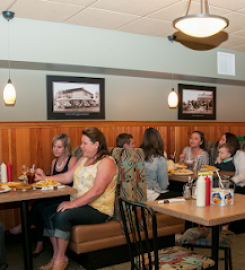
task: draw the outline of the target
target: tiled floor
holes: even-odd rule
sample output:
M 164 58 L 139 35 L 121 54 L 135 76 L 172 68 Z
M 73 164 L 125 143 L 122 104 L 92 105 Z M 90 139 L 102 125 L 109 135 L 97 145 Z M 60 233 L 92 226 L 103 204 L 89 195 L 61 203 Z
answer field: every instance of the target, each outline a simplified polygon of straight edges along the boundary
M 23 255 L 21 238 L 22 237 L 18 236 L 11 237 L 6 239 L 7 258 L 9 266 L 9 270 L 24 270 Z M 232 247 L 232 251 L 233 267 L 234 270 L 245 270 L 245 233 L 236 235 L 235 241 Z M 45 249 L 43 253 L 38 257 L 33 260 L 34 270 L 38 269 L 44 264 L 48 262 L 51 258 L 52 250 L 51 245 L 47 241 L 45 244 Z M 110 267 L 106 267 L 102 270 L 125 270 L 130 269 L 130 263 L 119 264 Z M 71 260 L 67 269 L 68 270 L 84 270 L 84 268 L 75 262 Z M 195 251 L 203 254 L 210 255 L 210 249 L 195 249 Z M 219 270 L 224 270 L 224 262 L 220 260 L 219 265 Z M 222 256 L 223 255 L 221 250 L 220 252 Z

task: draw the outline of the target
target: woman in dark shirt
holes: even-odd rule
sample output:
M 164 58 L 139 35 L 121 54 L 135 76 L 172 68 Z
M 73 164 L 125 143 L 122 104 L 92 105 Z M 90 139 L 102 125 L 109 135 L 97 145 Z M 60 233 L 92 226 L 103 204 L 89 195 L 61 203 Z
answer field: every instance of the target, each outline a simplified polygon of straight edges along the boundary
M 51 164 L 51 168 L 50 175 L 55 175 L 67 172 L 70 169 L 76 164 L 77 158 L 70 155 L 71 144 L 70 139 L 66 134 L 60 133 L 53 138 L 52 143 L 52 152 L 55 157 Z M 35 249 L 33 253 L 33 257 L 37 257 L 43 250 L 43 232 L 44 228 L 43 225 L 42 212 L 49 206 L 65 200 L 69 200 L 69 196 L 62 197 L 43 199 L 37 200 L 34 204 L 29 214 L 29 222 L 30 226 L 36 221 L 37 244 Z M 16 234 L 21 233 L 22 230 L 21 225 L 19 225 L 9 230 L 10 234 Z M 41 175 L 46 178 L 44 171 L 38 167 L 34 173 Z M 68 185 L 72 186 L 72 182 Z

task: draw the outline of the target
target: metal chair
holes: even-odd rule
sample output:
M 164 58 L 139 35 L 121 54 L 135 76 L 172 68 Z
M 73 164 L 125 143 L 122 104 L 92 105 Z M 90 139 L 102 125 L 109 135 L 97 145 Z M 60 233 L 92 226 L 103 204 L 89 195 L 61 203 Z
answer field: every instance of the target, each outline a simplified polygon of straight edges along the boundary
M 188 267 L 188 269 L 209 269 L 214 266 L 215 262 L 207 257 L 199 254 L 194 253 L 180 246 L 176 246 L 162 249 L 163 250 L 158 251 L 157 225 L 155 212 L 143 203 L 133 202 L 120 197 L 119 202 L 120 210 L 122 218 L 123 228 L 127 242 L 131 263 L 131 270 L 135 269 L 138 270 L 156 270 L 163 269 L 164 266 L 168 265 L 173 267 L 178 270 Z

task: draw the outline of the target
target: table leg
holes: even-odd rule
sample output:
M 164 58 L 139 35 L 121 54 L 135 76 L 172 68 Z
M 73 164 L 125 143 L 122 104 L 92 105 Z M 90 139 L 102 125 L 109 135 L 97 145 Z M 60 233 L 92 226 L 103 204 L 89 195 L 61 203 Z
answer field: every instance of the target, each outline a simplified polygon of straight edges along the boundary
M 30 234 L 28 220 L 28 201 L 21 201 L 21 218 L 23 237 L 24 237 L 23 242 L 24 256 L 25 270 L 32 270 L 33 268 L 31 252 Z
M 216 267 L 212 268 L 218 270 L 218 263 L 219 247 L 219 225 L 215 226 L 213 226 L 212 229 L 212 258 L 215 262 L 215 266 Z

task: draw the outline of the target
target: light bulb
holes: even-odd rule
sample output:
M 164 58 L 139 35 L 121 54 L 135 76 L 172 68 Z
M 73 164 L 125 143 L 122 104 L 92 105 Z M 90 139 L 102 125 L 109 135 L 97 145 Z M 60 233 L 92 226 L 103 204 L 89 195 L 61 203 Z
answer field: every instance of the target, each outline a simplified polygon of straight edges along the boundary
M 12 84 L 10 78 L 9 80 L 3 91 L 3 98 L 4 102 L 6 105 L 10 105 L 15 104 L 16 100 L 16 91 L 13 85 Z
M 168 97 L 168 106 L 171 108 L 176 108 L 178 104 L 178 96 L 176 92 L 174 91 L 174 87 L 169 94 Z

